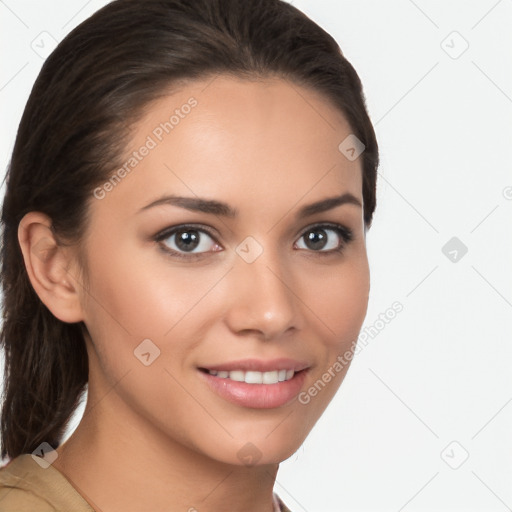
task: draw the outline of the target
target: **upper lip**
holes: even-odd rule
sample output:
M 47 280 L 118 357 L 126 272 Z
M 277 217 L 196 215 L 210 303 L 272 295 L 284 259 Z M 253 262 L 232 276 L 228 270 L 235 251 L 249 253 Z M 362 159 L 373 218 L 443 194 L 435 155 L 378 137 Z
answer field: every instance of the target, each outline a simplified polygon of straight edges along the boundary
M 265 372 L 284 369 L 291 370 L 297 372 L 310 367 L 309 363 L 288 358 L 280 358 L 269 360 L 251 359 L 247 359 L 222 363 L 213 365 L 204 366 L 200 367 L 207 370 L 226 371 L 242 370 L 243 371 L 254 371 Z

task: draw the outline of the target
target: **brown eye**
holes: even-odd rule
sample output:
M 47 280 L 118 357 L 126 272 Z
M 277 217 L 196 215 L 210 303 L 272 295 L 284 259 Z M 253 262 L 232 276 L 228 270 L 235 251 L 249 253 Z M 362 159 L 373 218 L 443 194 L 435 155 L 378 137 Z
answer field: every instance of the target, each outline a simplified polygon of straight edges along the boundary
M 179 249 L 187 252 L 192 251 L 200 245 L 201 236 L 197 230 L 186 229 L 177 231 L 174 235 L 176 237 L 174 243 Z
M 341 251 L 347 243 L 353 239 L 353 235 L 351 231 L 344 227 L 338 225 L 324 224 L 322 225 L 318 225 L 308 229 L 300 238 L 299 240 L 304 240 L 304 245 L 297 248 L 302 249 L 308 249 L 317 252 L 326 252 Z
M 179 257 L 195 256 L 199 256 L 209 252 L 219 252 L 216 248 L 220 247 L 212 236 L 204 229 L 199 229 L 198 227 L 186 226 L 178 226 L 164 231 L 160 233 L 155 237 L 155 241 L 159 242 L 162 246 L 164 250 Z

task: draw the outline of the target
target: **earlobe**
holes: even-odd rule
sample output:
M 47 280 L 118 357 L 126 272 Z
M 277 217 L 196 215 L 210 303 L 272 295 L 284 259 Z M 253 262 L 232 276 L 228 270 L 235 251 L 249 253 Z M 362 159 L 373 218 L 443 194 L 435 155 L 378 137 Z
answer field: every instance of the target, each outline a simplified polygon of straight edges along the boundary
M 69 269 L 71 265 L 71 253 L 63 246 L 59 244 L 51 228 L 52 224 L 51 219 L 46 215 L 40 212 L 29 212 L 21 220 L 18 227 L 18 238 L 28 276 L 33 288 L 41 300 L 47 307 L 59 320 L 69 323 L 79 322 L 84 319 L 80 301 L 80 284 Z

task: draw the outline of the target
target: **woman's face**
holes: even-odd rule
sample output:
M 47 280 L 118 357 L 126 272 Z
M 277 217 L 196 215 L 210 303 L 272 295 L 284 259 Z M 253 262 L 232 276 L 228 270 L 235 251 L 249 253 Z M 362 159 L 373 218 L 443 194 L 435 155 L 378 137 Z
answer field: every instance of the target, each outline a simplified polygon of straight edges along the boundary
M 271 463 L 282 461 L 297 450 L 338 389 L 350 364 L 345 352 L 352 351 L 366 313 L 370 283 L 363 222 L 361 160 L 344 156 L 338 147 L 352 132 L 342 114 L 316 93 L 280 80 L 250 81 L 219 76 L 213 80 L 198 81 L 150 105 L 133 133 L 123 170 L 113 169 L 116 177 L 95 190 L 90 202 L 91 220 L 84 244 L 89 279 L 87 291 L 80 292 L 83 315 L 91 340 L 87 340 L 90 363 L 89 394 L 99 398 L 109 395 L 117 410 L 110 410 L 118 429 L 111 436 L 131 435 L 150 443 L 150 438 L 182 446 L 216 460 L 234 464 Z M 321 203 L 344 195 L 345 201 Z

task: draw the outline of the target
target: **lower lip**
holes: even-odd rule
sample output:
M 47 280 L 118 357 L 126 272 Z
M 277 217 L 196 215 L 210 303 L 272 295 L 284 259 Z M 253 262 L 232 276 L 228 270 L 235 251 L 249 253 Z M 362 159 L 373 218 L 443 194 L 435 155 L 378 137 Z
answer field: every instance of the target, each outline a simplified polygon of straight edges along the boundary
M 302 388 L 307 370 L 303 370 L 294 374 L 292 379 L 274 384 L 251 384 L 235 381 L 228 378 L 221 378 L 200 370 L 198 371 L 206 381 L 210 388 L 223 398 L 237 405 L 250 408 L 261 409 L 269 409 L 284 406 L 296 398 Z

